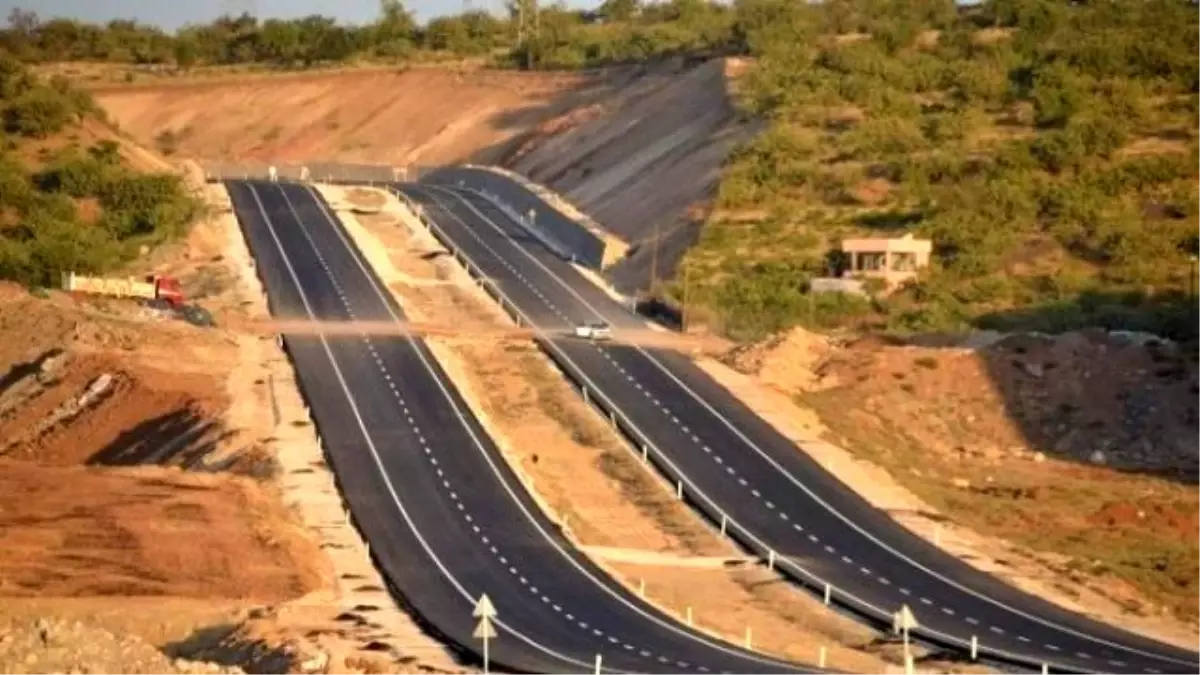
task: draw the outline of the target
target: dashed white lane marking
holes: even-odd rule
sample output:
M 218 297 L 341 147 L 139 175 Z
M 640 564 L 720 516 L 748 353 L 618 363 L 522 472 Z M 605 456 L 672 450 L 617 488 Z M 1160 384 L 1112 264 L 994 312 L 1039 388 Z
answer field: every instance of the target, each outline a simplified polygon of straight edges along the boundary
M 442 467 L 438 466 L 438 459 L 433 454 L 433 450 L 426 442 L 407 405 L 395 384 L 382 358 L 368 337 L 362 339 L 384 378 L 400 406 L 406 420 L 425 452 L 426 458 L 437 471 L 438 477 L 442 477 L 442 484 L 452 501 L 476 534 L 502 565 L 509 565 L 508 557 L 501 555 L 498 548 L 481 532 L 481 528 L 475 524 L 473 516 L 468 513 L 466 505 L 461 501 L 457 491 L 451 490 L 449 480 L 444 478 Z M 535 586 L 529 585 L 529 581 L 516 566 L 508 566 L 509 572 L 533 595 L 539 598 L 542 603 L 551 604 L 556 613 L 563 613 L 562 605 L 552 604 L 550 599 Z M 319 251 L 314 250 L 317 254 L 317 260 L 334 286 L 348 316 L 354 322 L 355 314 L 340 286 Z M 612 635 L 606 635 L 611 644 L 620 644 L 627 650 L 634 650 L 636 647 Z M 597 637 L 606 637 L 605 632 L 598 628 L 590 628 L 590 632 Z M 583 629 L 589 629 L 588 623 L 581 621 L 577 624 Z M 565 618 L 573 622 L 575 617 L 568 613 Z M 649 656 L 650 652 L 642 649 L 641 655 Z M 679 667 L 686 668 L 686 664 Z
M 704 446 L 700 438 L 689 429 L 669 407 L 665 405 L 612 358 L 607 351 L 598 346 L 597 350 L 607 360 L 657 407 L 695 443 L 702 446 L 706 454 L 710 455 L 720 465 L 725 461 L 718 455 L 714 455 L 709 447 Z M 468 228 L 468 232 L 486 248 L 508 269 L 556 314 L 562 319 L 567 320 L 566 316 L 556 308 L 540 289 L 510 264 L 475 233 Z M 764 499 L 760 491 L 754 488 L 750 488 L 752 495 L 764 503 L 768 510 L 773 510 L 777 507 L 770 501 Z M 738 477 L 738 484 L 749 489 L 749 482 L 743 477 Z M 922 597 L 921 602 L 927 605 L 936 606 L 932 600 Z M 891 584 L 885 577 L 878 577 L 878 581 L 885 586 Z M 736 475 L 736 470 L 731 466 L 725 466 L 729 475 Z M 779 510 L 780 519 L 788 520 L 787 511 Z M 867 576 L 871 574 L 870 568 L 860 567 L 860 571 Z M 825 551 L 833 555 L 836 549 L 826 544 Z M 900 587 L 900 592 L 905 595 L 911 595 L 911 590 Z M 948 615 L 953 615 L 954 611 L 947 608 L 940 608 Z M 810 534 L 809 539 L 816 544 L 820 539 Z M 852 560 L 843 555 L 842 560 L 848 564 L 853 564 Z M 794 529 L 802 532 L 803 528 L 797 524 L 793 524 Z M 1003 633 L 1002 629 L 992 626 L 993 631 Z

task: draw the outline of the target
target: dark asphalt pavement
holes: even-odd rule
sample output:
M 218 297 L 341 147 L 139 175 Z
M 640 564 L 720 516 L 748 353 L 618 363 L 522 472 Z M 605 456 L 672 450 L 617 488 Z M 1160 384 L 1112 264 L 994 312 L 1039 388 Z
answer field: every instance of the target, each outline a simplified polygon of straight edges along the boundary
M 942 645 L 967 646 L 974 635 L 983 655 L 1084 672 L 1197 672 L 1197 655 L 1084 617 L 1022 592 L 957 560 L 912 534 L 846 488 L 685 357 L 667 350 L 597 344 L 565 337 L 543 340 L 543 345 L 591 385 L 593 399 L 602 398 L 618 410 L 625 429 L 651 449 L 657 465 L 673 479 L 683 480 L 689 499 L 716 522 L 724 518 L 732 535 L 764 558 L 773 550 L 779 568 L 818 589 L 829 583 L 834 601 L 881 623 L 906 604 L 921 623 L 916 633 Z M 436 225 L 439 234 L 481 271 L 530 322 L 554 334 L 586 321 L 606 320 L 615 327 L 642 327 L 646 324 L 526 232 L 486 198 L 467 190 L 403 184 L 397 188 L 420 206 Z
M 625 591 L 573 549 L 535 505 L 421 340 L 398 337 L 285 336 L 285 341 L 339 485 L 379 567 L 397 595 L 436 635 L 477 655 L 482 643 L 471 636 L 476 622 L 471 615 L 475 600 L 485 591 L 498 609 L 497 638 L 489 645 L 492 665 L 533 672 L 593 672 L 597 653 L 606 672 L 796 672 L 799 668 L 710 639 L 679 624 Z M 226 184 L 276 317 L 333 320 L 397 320 L 404 316 L 320 197 L 306 185 L 232 180 Z

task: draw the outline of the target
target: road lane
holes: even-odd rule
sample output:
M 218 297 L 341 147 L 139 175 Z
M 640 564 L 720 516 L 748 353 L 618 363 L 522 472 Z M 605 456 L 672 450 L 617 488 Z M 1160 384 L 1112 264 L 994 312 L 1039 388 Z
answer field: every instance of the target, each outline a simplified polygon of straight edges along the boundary
M 497 640 L 491 645 L 491 660 L 516 668 L 546 672 L 592 671 L 596 653 L 602 654 L 604 668 L 642 672 L 786 672 L 795 668 L 694 633 L 641 602 L 599 571 L 565 541 L 532 502 L 421 340 L 401 337 L 286 337 L 343 491 L 382 569 L 406 603 L 448 639 L 478 652 L 471 610 L 473 599 L 485 590 L 499 609 Z M 230 193 L 268 288 L 274 314 L 328 321 L 397 321 L 403 314 L 362 260 L 322 200 L 306 186 L 261 182 L 231 182 Z
M 555 345 L 583 370 L 622 411 L 724 514 L 747 527 L 752 538 L 777 553 L 802 576 L 814 575 L 831 581 L 853 606 L 884 616 L 908 603 L 926 628 L 966 644 L 974 634 L 986 649 L 998 649 L 1071 669 L 1163 672 L 1194 667 L 1196 655 L 1085 618 L 1023 593 L 972 568 L 905 531 L 839 483 L 686 359 L 665 351 L 554 340 Z M 639 321 L 555 254 L 534 241 L 489 200 L 468 192 L 404 186 L 404 192 L 423 206 L 453 244 L 492 278 L 511 300 L 545 329 L 558 330 L 601 317 L 622 328 Z

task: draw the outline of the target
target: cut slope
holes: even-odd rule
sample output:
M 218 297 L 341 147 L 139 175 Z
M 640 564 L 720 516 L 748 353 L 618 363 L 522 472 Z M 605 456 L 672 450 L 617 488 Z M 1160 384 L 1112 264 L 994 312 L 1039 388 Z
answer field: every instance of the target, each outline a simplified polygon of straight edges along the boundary
M 225 162 L 344 162 L 428 166 L 467 162 L 509 167 L 563 194 L 611 232 L 633 245 L 628 258 L 617 265 L 612 274 L 623 291 L 647 286 L 654 266 L 657 278 L 670 278 L 675 263 L 694 239 L 722 165 L 732 148 L 751 134 L 754 126 L 738 121 L 731 102 L 730 80 L 745 67 L 742 60 L 712 60 L 697 66 L 677 60 L 654 66 L 619 68 L 588 74 L 561 74 L 417 69 L 401 72 L 367 71 L 235 78 L 95 89 L 94 95 L 111 116 L 140 141 L 182 155 Z M 657 261 L 650 241 L 658 233 Z
M 397 72 L 372 70 L 326 74 L 245 77 L 213 81 L 176 82 L 158 86 L 105 88 L 93 91 L 98 102 L 142 143 L 157 144 L 177 153 L 201 159 L 295 161 L 331 161 L 406 164 L 440 164 L 467 161 L 494 163 L 517 134 L 599 94 L 597 78 L 581 75 L 418 69 Z
M 618 288 L 626 292 L 651 285 L 651 278 L 668 278 L 687 247 L 693 242 L 723 163 L 733 147 L 753 133 L 754 125 L 739 121 L 732 104 L 731 79 L 745 67 L 740 59 L 712 60 L 695 67 L 681 63 L 661 67 L 633 81 L 602 104 L 573 110 L 542 125 L 506 163 L 512 169 L 559 192 L 609 230 L 633 245 L 628 257 L 610 271 Z

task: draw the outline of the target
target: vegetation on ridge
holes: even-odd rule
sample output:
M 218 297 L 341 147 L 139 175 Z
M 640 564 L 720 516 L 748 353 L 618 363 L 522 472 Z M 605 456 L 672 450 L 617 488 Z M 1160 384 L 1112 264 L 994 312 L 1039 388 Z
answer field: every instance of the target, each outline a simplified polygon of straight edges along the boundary
M 499 67 L 574 68 L 644 60 L 671 54 L 728 48 L 734 41 L 731 9 L 705 0 L 680 0 L 644 5 L 638 0 L 607 0 L 596 11 L 568 9 L 564 4 L 541 2 L 535 29 L 522 37 L 519 19 L 522 3 L 531 17 L 532 0 L 512 0 L 501 17 L 480 9 L 436 18 L 420 26 L 401 0 L 381 0 L 379 17 L 372 24 L 344 25 L 329 17 L 313 15 L 297 19 L 260 19 L 247 13 L 221 17 L 208 24 L 187 25 L 173 34 L 132 20 L 115 20 L 100 26 L 62 17 L 43 21 L 33 12 L 18 9 L 9 14 L 9 28 L 0 32 L 0 48 L 28 62 L 90 61 L 149 66 L 173 66 L 185 71 L 200 66 L 262 64 L 278 68 L 298 68 L 353 62 L 402 63 L 447 59 L 482 58 Z
M 1150 330 L 1178 337 L 1196 335 L 1197 173 L 1197 7 L 1185 0 L 1067 2 L 1063 0 L 991 0 L 961 8 L 951 0 L 736 0 L 728 5 L 701 0 L 606 0 L 594 12 L 542 4 L 536 36 L 518 42 L 518 0 L 500 17 L 476 10 L 418 25 L 400 0 L 383 0 L 375 23 L 351 27 L 320 16 L 286 20 L 228 16 L 170 34 L 127 20 L 96 27 L 64 18 L 42 22 L 29 12 L 13 12 L 0 46 L 27 61 L 94 60 L 179 67 L 256 63 L 289 68 L 350 61 L 404 62 L 441 57 L 482 57 L 501 67 L 574 68 L 652 59 L 671 54 L 750 54 L 756 64 L 739 84 L 744 113 L 767 118 L 768 128 L 727 162 L 713 212 L 678 275 L 658 289 L 670 299 L 688 297 L 689 313 L 738 338 L 753 338 L 797 324 L 910 331 L 986 326 L 1058 330 L 1089 324 Z M 826 274 L 829 249 L 844 235 L 897 235 L 908 232 L 936 240 L 936 261 L 917 283 L 891 297 L 864 299 L 807 293 L 809 279 Z
M 177 175 L 140 173 L 122 164 L 119 142 L 107 137 L 86 148 L 79 141 L 86 122 L 104 127 L 98 118 L 102 115 L 91 98 L 59 78 L 44 83 L 30 73 L 26 67 L 0 51 L 0 116 L 4 125 L 0 137 L 0 277 L 32 285 L 53 285 L 62 271 L 104 272 L 135 256 L 141 249 L 181 234 L 201 208 Z
M 735 21 L 758 60 L 743 84 L 742 103 L 749 112 L 769 119 L 769 128 L 728 160 L 712 218 L 685 260 L 695 316 L 709 315 L 736 337 L 754 338 L 801 322 L 822 327 L 856 326 L 913 331 L 981 326 L 1060 330 L 1090 323 L 1194 338 L 1197 324 L 1194 278 L 1197 249 L 1197 5 L 1176 0 L 1065 2 L 1054 0 L 991 0 L 967 12 L 954 12 L 950 2 L 858 0 L 809 5 L 781 0 L 745 0 L 735 3 Z M 808 279 L 826 274 L 828 249 L 845 235 L 898 236 L 907 232 L 934 239 L 936 262 L 917 283 L 892 297 L 865 300 L 806 294 Z M 681 277 L 665 290 L 682 298 Z

